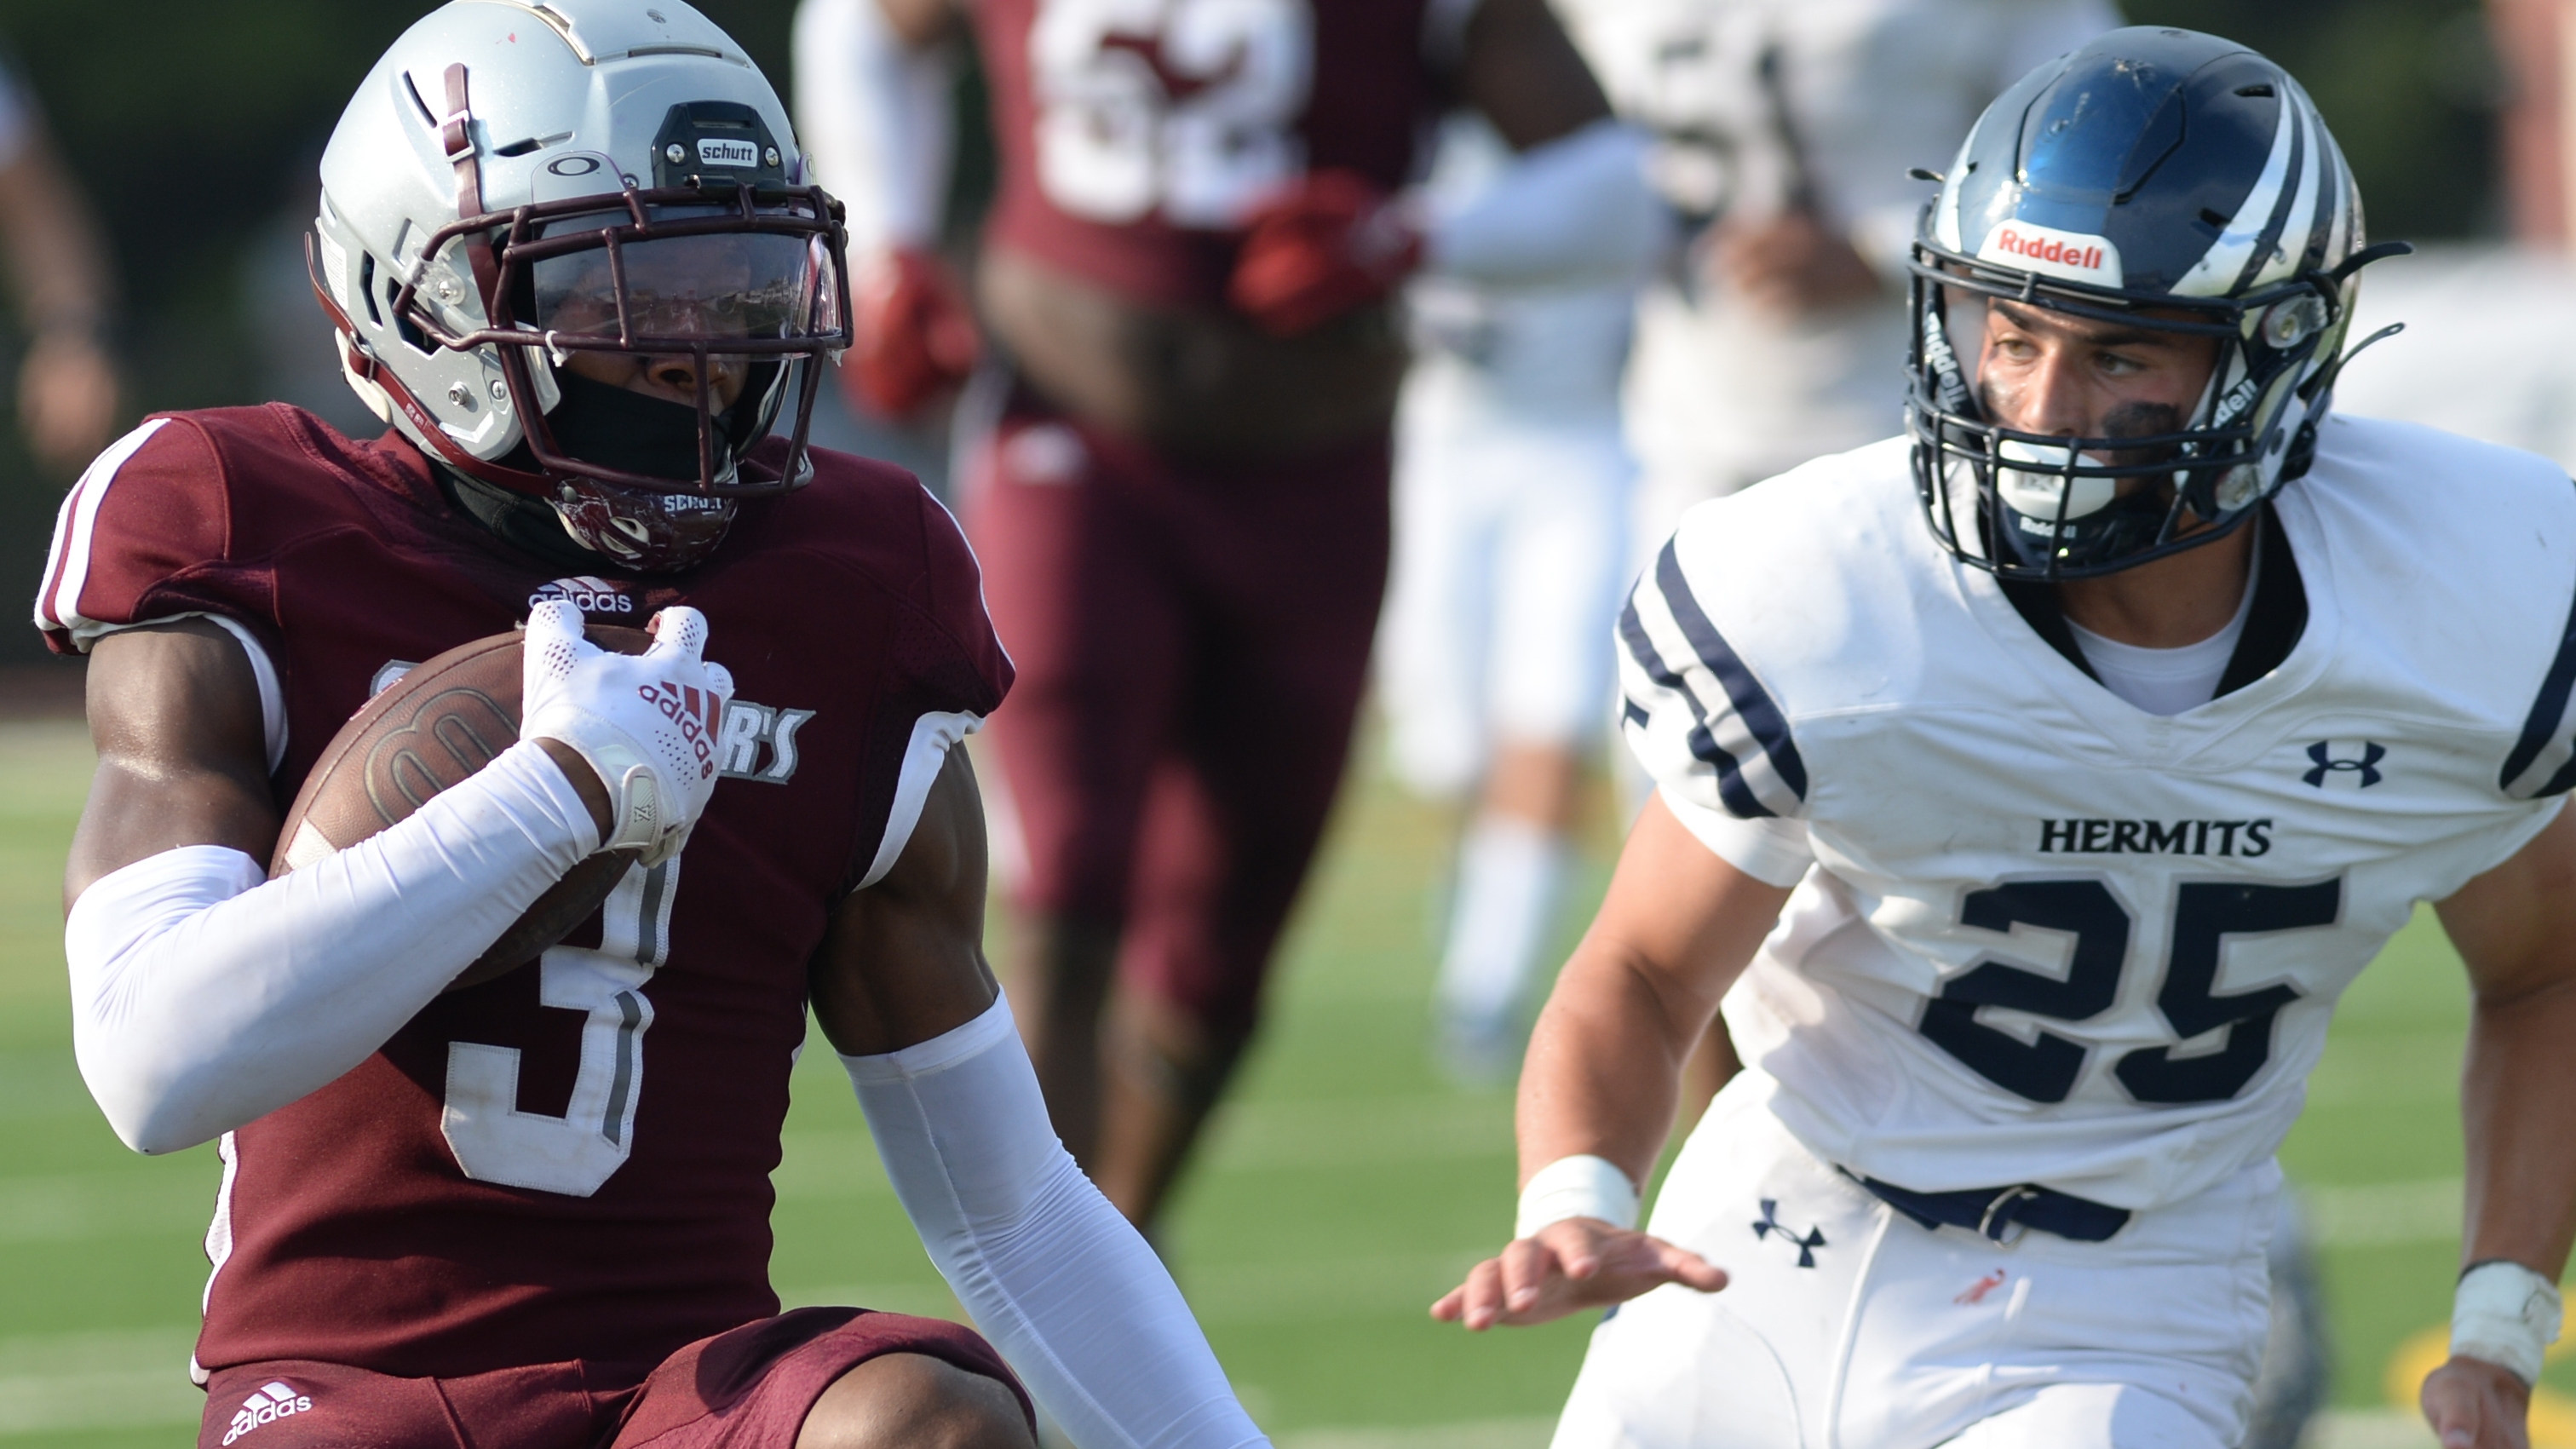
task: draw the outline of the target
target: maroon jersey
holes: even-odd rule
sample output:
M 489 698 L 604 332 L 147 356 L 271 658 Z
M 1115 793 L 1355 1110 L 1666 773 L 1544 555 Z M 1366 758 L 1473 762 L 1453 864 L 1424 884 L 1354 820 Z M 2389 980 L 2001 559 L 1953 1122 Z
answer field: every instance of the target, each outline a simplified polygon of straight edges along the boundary
M 1436 106 L 1444 62 L 1473 0 L 1193 0 L 1141 6 L 1116 0 L 977 0 L 972 9 L 993 107 L 1001 174 L 988 239 L 1079 274 L 1140 301 L 1174 307 L 1221 303 L 1240 239 L 1234 228 L 1252 203 L 1310 170 L 1352 170 L 1391 190 L 1412 178 L 1419 141 Z
M 198 612 L 236 621 L 264 644 L 282 690 L 288 731 L 275 796 L 286 803 L 342 723 L 405 665 L 521 622 L 535 598 L 569 597 L 597 621 L 641 624 L 655 608 L 685 602 L 709 618 L 708 657 L 730 668 L 738 690 L 721 738 L 725 776 L 681 857 L 627 877 L 596 917 L 532 967 L 436 999 L 364 1064 L 312 1095 L 227 1135 L 200 1362 L 208 1369 L 279 1359 L 321 1360 L 405 1376 L 460 1376 L 523 1364 L 586 1360 L 600 1388 L 633 1383 L 680 1346 L 778 1310 L 767 1280 L 771 1194 L 793 1055 L 805 1036 L 806 969 L 834 905 L 900 849 L 938 744 L 998 705 L 1012 672 L 983 612 L 976 564 L 948 514 L 900 469 L 822 451 L 802 492 L 745 503 L 725 545 L 694 571 L 636 582 L 575 578 L 511 549 L 445 503 L 421 454 L 397 435 L 357 444 L 296 409 L 278 405 L 156 418 L 109 451 L 67 499 L 38 614 L 57 650 L 81 649 L 106 626 Z

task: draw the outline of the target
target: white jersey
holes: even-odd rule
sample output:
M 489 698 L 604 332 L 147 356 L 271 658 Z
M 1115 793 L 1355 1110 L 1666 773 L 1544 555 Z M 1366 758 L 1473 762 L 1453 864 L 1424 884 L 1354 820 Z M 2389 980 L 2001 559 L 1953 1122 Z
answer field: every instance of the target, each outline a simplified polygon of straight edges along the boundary
M 1621 622 L 1626 733 L 1673 808 L 1712 848 L 1750 873 L 1784 884 L 1815 863 L 1725 1008 L 1745 1061 L 1776 1081 L 1779 1119 L 1822 1160 L 1924 1192 L 2035 1182 L 2130 1209 L 2175 1203 L 2269 1157 L 2297 1114 L 2337 997 L 2422 901 L 2442 899 L 2528 842 L 2576 782 L 2571 686 L 2576 684 L 2576 486 L 2546 460 L 2406 424 L 2334 416 L 2324 424 L 2314 470 L 2282 490 L 2273 509 L 2306 596 L 2307 623 L 2284 661 L 2256 681 L 2169 718 L 2128 706 L 2050 648 L 1988 575 L 1948 556 L 1920 517 L 1905 439 L 1822 459 L 1770 483 L 1694 509 L 1640 583 Z
M 1656 491 L 1686 501 L 1739 487 L 1814 457 L 1879 438 L 1900 421 L 1904 268 L 1916 221 L 1931 188 L 1908 177 L 1908 167 L 1945 168 L 1986 104 L 2032 67 L 2122 23 L 2111 0 L 1561 0 L 1570 28 L 1621 115 L 1656 131 L 1655 181 L 1685 217 L 1773 216 L 1798 188 L 1799 159 L 1820 212 L 1847 234 L 1888 285 L 1878 300 L 1784 323 L 1718 290 L 1673 281 L 1649 288 L 1641 306 L 1629 401 L 1631 439 Z M 1669 512 L 1649 520 L 1657 537 L 1672 525 Z M 1777 84 L 1762 79 L 1766 52 Z

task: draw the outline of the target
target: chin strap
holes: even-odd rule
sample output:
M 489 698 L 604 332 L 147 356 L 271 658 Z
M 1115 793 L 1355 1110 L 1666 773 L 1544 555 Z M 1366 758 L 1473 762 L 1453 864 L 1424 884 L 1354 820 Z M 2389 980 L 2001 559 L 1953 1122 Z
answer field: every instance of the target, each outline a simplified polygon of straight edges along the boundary
M 471 132 L 473 121 L 469 100 L 468 69 L 462 62 L 449 65 L 443 78 L 449 112 L 440 129 L 442 147 L 453 168 L 456 181 L 458 218 L 462 221 L 485 213 L 477 152 Z M 465 253 L 487 318 L 497 315 L 497 268 L 488 236 L 479 231 L 466 234 L 459 242 Z M 422 263 L 424 270 L 432 259 L 424 256 Z

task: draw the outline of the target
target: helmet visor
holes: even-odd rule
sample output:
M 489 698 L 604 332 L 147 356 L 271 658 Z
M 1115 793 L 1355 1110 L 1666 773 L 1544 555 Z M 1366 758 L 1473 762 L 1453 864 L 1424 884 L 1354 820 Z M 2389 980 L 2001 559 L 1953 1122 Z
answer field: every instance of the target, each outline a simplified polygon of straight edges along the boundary
M 743 354 L 775 352 L 775 344 L 828 335 L 839 325 L 836 273 L 822 237 L 769 233 L 717 233 L 627 240 L 543 258 L 532 266 L 533 325 L 561 346 L 604 346 L 626 351 L 680 350 Z

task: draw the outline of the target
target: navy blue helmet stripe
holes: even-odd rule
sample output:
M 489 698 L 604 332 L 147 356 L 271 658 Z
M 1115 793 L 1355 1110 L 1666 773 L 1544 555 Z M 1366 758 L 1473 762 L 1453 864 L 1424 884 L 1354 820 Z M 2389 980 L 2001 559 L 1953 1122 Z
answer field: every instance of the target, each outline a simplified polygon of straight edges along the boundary
M 2499 787 L 2510 790 L 2513 783 L 2567 727 L 2567 707 L 2571 693 L 2576 691 L 2576 606 L 2572 606 L 2559 648 L 2513 750 L 2508 754 L 2498 777 Z M 2537 795 L 2556 793 L 2576 784 L 2569 776 L 2576 760 L 2570 760 Z
M 1673 541 L 1667 541 L 1656 562 L 1656 584 L 1686 641 L 1722 685 L 1744 725 L 1769 758 L 1782 783 L 1801 801 L 1806 797 L 1809 782 L 1786 721 L 1772 699 L 1698 605 L 1682 575 Z

